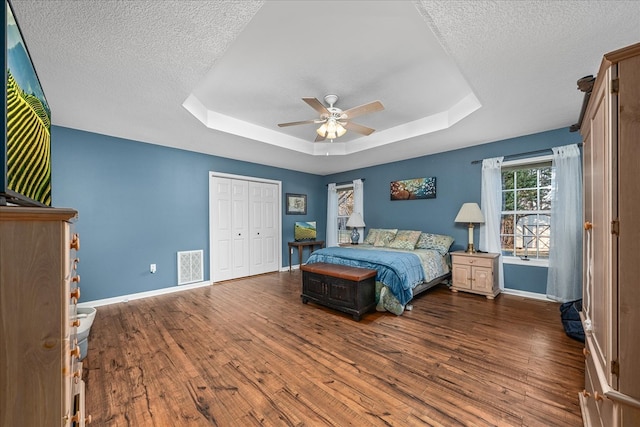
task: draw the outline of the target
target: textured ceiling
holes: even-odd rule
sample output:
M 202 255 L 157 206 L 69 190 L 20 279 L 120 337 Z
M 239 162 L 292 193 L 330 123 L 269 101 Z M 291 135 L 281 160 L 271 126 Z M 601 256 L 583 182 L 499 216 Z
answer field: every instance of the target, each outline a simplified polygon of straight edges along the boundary
M 577 119 L 583 98 L 575 83 L 582 76 L 596 73 L 603 54 L 640 41 L 640 2 L 634 1 L 251 1 L 55 1 L 10 0 L 52 110 L 54 124 L 114 136 L 324 175 L 573 125 Z M 313 119 L 317 114 L 300 99 L 313 96 L 321 100 L 330 92 L 340 96 L 337 106 L 344 109 L 379 99 L 386 106 L 383 111 L 360 117 L 355 122 L 377 129 L 369 138 L 350 133 L 332 143 L 314 143 L 314 125 L 279 128 L 276 123 Z

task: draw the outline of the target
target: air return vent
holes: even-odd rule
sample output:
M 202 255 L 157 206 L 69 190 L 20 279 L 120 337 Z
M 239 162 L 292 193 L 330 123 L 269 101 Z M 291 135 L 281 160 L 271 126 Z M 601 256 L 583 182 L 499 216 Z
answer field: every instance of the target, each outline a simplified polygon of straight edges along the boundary
M 193 251 L 186 251 L 178 252 L 177 255 L 178 285 L 181 285 L 190 283 L 203 281 L 203 250 L 195 250 Z

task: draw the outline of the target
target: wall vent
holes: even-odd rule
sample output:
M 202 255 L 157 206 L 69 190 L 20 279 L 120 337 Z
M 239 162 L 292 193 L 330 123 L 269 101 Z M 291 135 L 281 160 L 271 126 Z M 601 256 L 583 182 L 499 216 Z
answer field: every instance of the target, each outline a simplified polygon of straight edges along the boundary
M 195 250 L 193 251 L 183 251 L 177 253 L 177 257 L 178 285 L 181 285 L 190 283 L 203 281 L 203 250 Z

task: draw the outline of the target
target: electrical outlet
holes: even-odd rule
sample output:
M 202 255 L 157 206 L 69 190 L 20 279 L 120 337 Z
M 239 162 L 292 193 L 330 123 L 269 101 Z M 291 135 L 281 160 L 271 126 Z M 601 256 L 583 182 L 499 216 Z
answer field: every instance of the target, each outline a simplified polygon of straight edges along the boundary
M 151 273 L 155 273 L 157 269 L 157 268 L 156 264 L 150 264 L 150 271 Z

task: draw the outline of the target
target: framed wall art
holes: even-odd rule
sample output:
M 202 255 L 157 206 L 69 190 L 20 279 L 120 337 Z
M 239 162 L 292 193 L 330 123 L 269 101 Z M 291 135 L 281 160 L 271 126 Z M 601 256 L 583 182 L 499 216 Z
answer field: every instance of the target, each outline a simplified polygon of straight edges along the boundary
M 428 177 L 424 178 L 419 178 L 403 180 L 393 181 L 390 184 L 390 200 L 405 200 L 428 199 L 436 198 L 436 177 Z
M 307 215 L 307 194 L 300 194 L 286 193 L 286 215 Z

